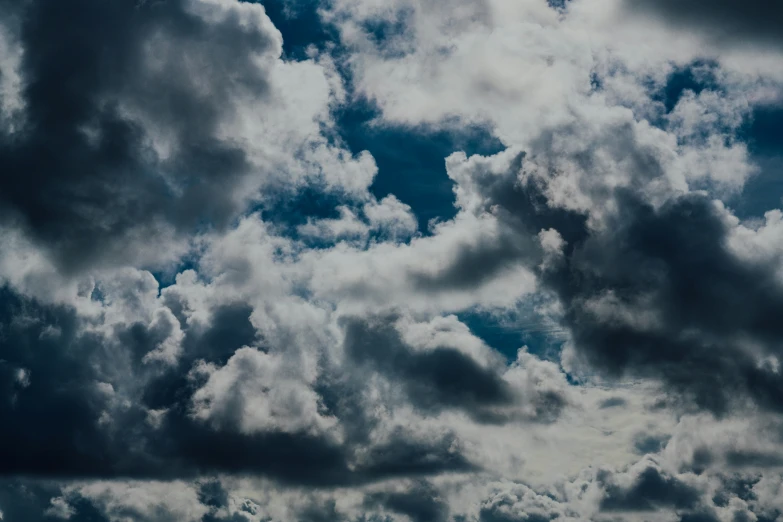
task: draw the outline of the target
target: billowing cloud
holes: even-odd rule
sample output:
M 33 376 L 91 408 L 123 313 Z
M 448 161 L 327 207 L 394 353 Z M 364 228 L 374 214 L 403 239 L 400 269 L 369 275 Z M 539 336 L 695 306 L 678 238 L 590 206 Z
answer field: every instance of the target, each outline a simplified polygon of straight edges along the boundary
M 633 0 L 335 1 L 315 2 L 213 0 L 0 2 L 0 519 L 30 521 L 348 522 L 761 521 L 780 519 L 783 386 L 780 370 L 783 327 L 782 213 L 754 196 L 777 164 L 773 124 L 753 122 L 783 101 L 782 59 L 775 6 Z M 437 170 L 417 156 L 432 145 L 445 154 Z M 409 196 L 434 185 L 446 188 L 437 201 Z
M 63 267 L 73 269 L 95 262 L 115 262 L 132 256 L 143 263 L 167 260 L 184 249 L 177 244 L 202 228 L 225 228 L 249 202 L 261 200 L 260 187 L 271 182 L 289 182 L 309 176 L 316 177 L 334 168 L 351 170 L 351 160 L 329 146 L 318 133 L 318 125 L 328 121 L 329 74 L 312 63 L 291 64 L 280 61 L 282 38 L 259 4 L 216 1 L 127 2 L 100 4 L 87 0 L 66 7 L 39 1 L 4 5 L 3 33 L 12 48 L 22 49 L 16 70 L 20 76 L 18 123 L 2 137 L 4 222 L 19 226 L 55 255 Z M 348 180 L 344 185 L 366 186 L 374 167 L 369 165 L 368 178 Z M 160 240 L 175 250 L 167 255 L 159 250 Z M 292 83 L 309 82 L 307 90 L 291 89 Z M 360 159 L 353 168 L 360 178 L 365 167 Z M 316 169 L 305 166 L 316 158 L 324 163 Z M 298 163 L 291 161 L 296 153 L 305 161 Z M 249 109 L 259 117 L 248 119 Z M 326 174 L 327 184 L 335 181 Z

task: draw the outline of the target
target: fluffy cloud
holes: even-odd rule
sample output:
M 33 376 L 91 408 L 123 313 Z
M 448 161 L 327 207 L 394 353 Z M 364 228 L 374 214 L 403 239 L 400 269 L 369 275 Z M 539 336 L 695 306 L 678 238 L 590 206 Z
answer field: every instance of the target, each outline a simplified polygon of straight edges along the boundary
M 281 359 L 250 348 L 241 348 L 234 353 L 224 367 L 218 368 L 211 364 L 202 362 L 191 369 L 191 378 L 195 380 L 206 380 L 205 384 L 194 392 L 192 414 L 195 418 L 209 422 L 217 428 L 235 428 L 244 433 L 252 433 L 257 431 L 319 433 L 333 426 L 337 420 L 319 414 L 323 409 L 318 396 L 311 388 L 312 384 L 301 378 L 295 368 L 286 368 Z
M 329 121 L 330 86 L 328 70 L 312 61 L 292 63 L 280 61 L 282 38 L 258 3 L 184 0 L 154 3 L 126 1 L 100 5 L 87 1 L 65 7 L 32 2 L 2 6 L 8 21 L 3 27 L 4 41 L 12 42 L 7 63 L 23 77 L 19 90 L 21 122 L 2 138 L 4 223 L 20 227 L 53 254 L 65 269 L 132 259 L 146 264 L 170 260 L 185 249 L 188 235 L 207 227 L 225 228 L 250 202 L 261 200 L 260 188 L 271 183 L 298 184 L 300 179 L 317 178 L 338 190 L 362 191 L 372 179 L 375 166 L 366 155 L 355 159 L 330 143 L 318 130 Z M 57 45 L 67 39 L 72 45 Z
M 301 5 L 220 0 L 12 2 L 0 2 L 0 426 L 0 516 L 3 520 L 198 521 L 426 521 L 495 522 L 565 520 L 745 521 L 780 518 L 783 303 L 780 210 L 754 207 L 751 217 L 734 210 L 772 157 L 750 137 L 752 115 L 783 100 L 775 7 L 760 15 L 755 6 L 615 0 L 439 2 L 347 0 Z M 368 106 L 372 126 L 423 136 L 477 126 L 503 146 L 494 155 L 452 150 L 439 173 L 454 189 L 453 213 L 419 228 L 417 203 L 378 191 L 372 179 L 382 175 L 370 152 L 352 150 L 348 126 Z M 318 26 L 318 36 L 297 34 L 303 19 Z

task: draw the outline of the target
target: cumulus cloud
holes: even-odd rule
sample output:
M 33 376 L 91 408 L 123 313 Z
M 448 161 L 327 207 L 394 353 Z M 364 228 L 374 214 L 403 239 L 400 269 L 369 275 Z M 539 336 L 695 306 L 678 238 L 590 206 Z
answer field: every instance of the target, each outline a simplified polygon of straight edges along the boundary
M 770 151 L 755 145 L 753 115 L 783 100 L 776 8 L 747 4 L 613 0 L 440 2 L 353 0 L 304 3 L 219 0 L 0 2 L 0 426 L 0 519 L 9 520 L 261 522 L 316 521 L 508 522 L 562 520 L 759 521 L 780 518 L 783 275 L 780 209 L 754 208 L 748 190 L 770 165 Z M 425 139 L 432 132 L 450 143 L 463 127 L 477 128 L 499 146 L 480 155 L 470 142 L 452 146 L 439 171 L 421 172 L 453 187 L 453 201 L 423 201 L 395 194 L 394 183 L 408 180 L 354 145 L 364 125 Z M 397 150 L 401 165 L 417 163 L 415 151 Z M 444 214 L 421 228 L 418 218 L 423 214 Z M 372 183 L 379 176 L 392 192 Z
M 161 262 L 184 250 L 181 242 L 205 227 L 225 227 L 249 202 L 262 199 L 258 190 L 267 183 L 319 178 L 340 188 L 365 187 L 374 173 L 374 165 L 329 145 L 317 128 L 328 120 L 329 84 L 326 71 L 312 62 L 288 63 L 280 61 L 282 39 L 260 4 L 234 2 L 181 0 L 154 3 L 129 1 L 100 5 L 87 1 L 65 7 L 36 2 L 3 5 L 8 20 L 3 33 L 22 54 L 18 59 L 21 123 L 2 138 L 4 222 L 21 228 L 54 254 L 61 266 L 71 269 L 135 257 L 141 263 Z M 342 170 L 354 171 L 354 179 L 349 178 Z M 152 245 L 168 244 L 164 252 Z M 56 45 L 67 38 L 71 46 Z M 249 119 L 248 110 L 259 115 Z
M 565 505 L 557 500 L 545 495 L 539 494 L 523 484 L 504 484 L 492 492 L 482 503 L 479 514 L 479 520 L 483 522 L 529 521 L 534 522 L 555 520 L 576 520 L 576 513 L 569 513 Z
M 300 432 L 316 434 L 327 430 L 336 423 L 336 419 L 320 415 L 323 408 L 317 395 L 307 381 L 298 376 L 293 368 L 286 368 L 280 359 L 251 348 L 241 348 L 234 353 L 224 367 L 218 368 L 208 363 L 197 364 L 191 371 L 190 378 L 197 380 L 206 380 L 205 384 L 194 392 L 192 399 L 192 414 L 195 418 L 206 421 L 217 427 L 230 427 L 245 433 L 262 432 Z

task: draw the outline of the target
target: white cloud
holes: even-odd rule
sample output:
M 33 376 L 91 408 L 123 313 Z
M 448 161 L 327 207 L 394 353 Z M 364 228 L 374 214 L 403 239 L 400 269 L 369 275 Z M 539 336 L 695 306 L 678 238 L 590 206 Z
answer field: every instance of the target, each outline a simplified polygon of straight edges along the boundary
M 44 514 L 53 517 L 63 519 L 70 519 L 75 514 L 75 510 L 70 506 L 65 498 L 61 497 L 55 497 L 50 500 L 50 507 L 46 510 Z
M 108 482 L 96 481 L 88 483 L 79 483 L 67 486 L 63 490 L 64 499 L 69 500 L 81 497 L 90 501 L 112 522 L 130 522 L 140 520 L 152 522 L 162 522 L 172 520 L 187 522 L 200 522 L 203 516 L 209 512 L 208 508 L 199 502 L 196 488 L 192 485 L 181 481 L 167 482 L 122 481 Z M 63 499 L 59 498 L 52 501 L 58 510 L 68 510 L 69 506 L 63 504 Z
M 236 429 L 243 433 L 268 432 L 319 434 L 327 431 L 336 425 L 336 419 L 322 414 L 320 400 L 298 368 L 287 363 L 278 356 L 269 355 L 252 348 L 240 348 L 221 369 L 207 363 L 197 364 L 191 371 L 191 379 L 207 378 L 205 384 L 193 393 L 192 415 L 198 419 L 209 422 L 217 429 Z

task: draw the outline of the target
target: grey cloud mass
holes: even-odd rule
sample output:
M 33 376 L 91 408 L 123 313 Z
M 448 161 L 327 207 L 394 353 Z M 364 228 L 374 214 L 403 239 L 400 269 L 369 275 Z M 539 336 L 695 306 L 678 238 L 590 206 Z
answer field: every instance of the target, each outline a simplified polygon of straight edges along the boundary
M 760 0 L 738 2 L 733 0 L 626 0 L 628 10 L 637 10 L 659 16 L 667 23 L 689 30 L 703 31 L 723 43 L 742 44 L 751 43 L 780 46 L 783 42 L 780 26 L 783 22 L 783 9 L 779 2 Z
M 541 269 L 541 282 L 556 295 L 563 308 L 563 324 L 569 328 L 575 352 L 589 361 L 598 370 L 617 377 L 624 374 L 659 378 L 700 406 L 718 413 L 726 412 L 730 402 L 747 396 L 764 408 L 779 409 L 782 403 L 783 381 L 774 370 L 758 364 L 746 347 L 750 344 L 777 358 L 782 332 L 778 318 L 783 312 L 783 288 L 777 274 L 779 258 L 757 262 L 741 258 L 728 246 L 731 229 L 720 206 L 703 194 L 676 195 L 657 208 L 642 198 L 642 183 L 633 181 L 630 187 L 615 188 L 599 201 L 612 210 L 599 227 L 588 227 L 585 212 L 559 207 L 547 201 L 546 191 L 552 192 L 555 181 L 536 179 L 521 180 L 525 159 L 513 161 L 507 174 L 488 174 L 480 176 L 477 188 L 486 204 L 520 236 L 520 242 L 529 242 L 538 230 L 555 229 L 564 242 L 562 259 Z M 645 183 L 657 167 L 636 171 Z
M 602 509 L 606 511 L 654 511 L 661 506 L 671 506 L 681 509 L 689 509 L 698 505 L 700 498 L 699 492 L 693 488 L 673 477 L 662 476 L 661 472 L 653 467 L 648 467 L 637 476 L 631 486 L 627 489 L 613 484 L 608 487 L 601 503 Z
M 493 369 L 483 368 L 459 351 L 446 347 L 439 347 L 429 351 L 418 352 L 406 345 L 392 323 L 382 319 L 374 321 L 351 320 L 346 323 L 346 352 L 361 365 L 372 365 L 405 387 L 410 402 L 425 410 L 452 408 L 461 408 L 478 417 L 482 417 L 482 406 L 503 405 L 514 400 L 507 385 Z
M 67 4 L 43 2 L 5 2 L 2 8 L 10 35 L 25 49 L 20 67 L 25 80 L 21 94 L 23 107 L 18 131 L 2 137 L 3 172 L 2 177 L 3 219 L 18 223 L 55 254 L 64 266 L 75 268 L 98 257 L 130 255 L 127 248 L 169 231 L 192 231 L 205 224 L 221 225 L 231 218 L 239 203 L 235 188 L 251 168 L 243 150 L 218 136 L 218 126 L 234 110 L 229 99 L 238 91 L 261 97 L 268 89 L 266 72 L 255 64 L 253 57 L 274 51 L 277 36 L 265 27 L 242 24 L 238 12 L 215 13 L 223 19 L 216 23 L 206 20 L 186 1 L 146 2 L 120 1 L 103 3 L 87 0 Z M 153 141 L 162 138 L 171 148 L 164 158 L 154 148 Z
M 162 371 L 145 366 L 141 359 L 155 344 L 154 335 L 139 322 L 115 333 L 120 344 L 108 345 L 104 336 L 80 334 L 74 311 L 64 307 L 45 307 L 4 290 L 2 297 L 2 359 L 0 377 L 5 396 L 0 413 L 5 428 L 0 435 L 0 472 L 2 476 L 164 478 L 194 477 L 204 473 L 262 474 L 296 484 L 344 485 L 378 480 L 385 477 L 427 474 L 451 470 L 470 470 L 477 467 L 454 449 L 453 435 L 431 440 L 411 440 L 401 428 L 384 443 L 365 447 L 369 451 L 356 466 L 352 439 L 342 445 L 326 437 L 300 432 L 276 432 L 244 433 L 230 426 L 216 431 L 191 417 L 189 399 L 201 383 L 187 376 L 189 357 L 201 355 L 197 347 L 211 341 L 214 329 L 235 329 L 236 311 L 217 310 L 214 321 L 224 321 L 201 334 L 188 334 L 186 344 L 195 350 L 182 359 L 182 366 Z M 421 386 L 438 386 L 437 376 L 420 375 Z M 160 421 L 151 423 L 150 414 L 162 410 L 167 411 Z M 230 343 L 230 335 L 220 339 Z M 345 422 L 360 422 L 348 417 Z
M 385 0 L 70 0 L 0 0 L 0 522 L 771 522 L 783 520 L 783 216 L 774 176 L 780 134 L 773 118 L 783 103 L 783 10 L 777 2 L 609 0 Z

